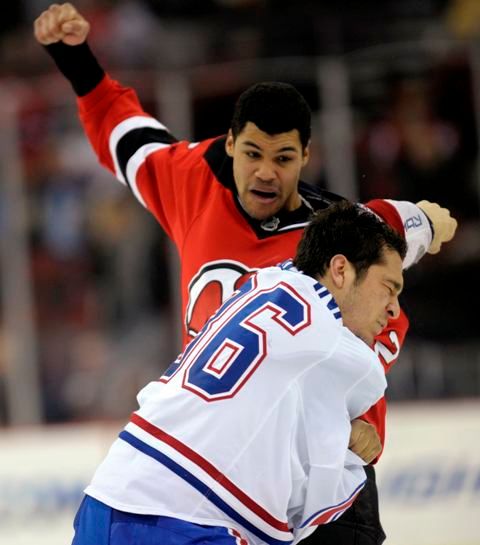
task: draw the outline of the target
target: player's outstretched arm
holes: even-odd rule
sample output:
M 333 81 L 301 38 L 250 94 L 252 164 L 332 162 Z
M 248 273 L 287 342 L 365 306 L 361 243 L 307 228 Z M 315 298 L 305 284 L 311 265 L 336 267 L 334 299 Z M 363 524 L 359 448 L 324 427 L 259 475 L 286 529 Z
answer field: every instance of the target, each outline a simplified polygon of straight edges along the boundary
M 37 18 L 34 24 L 34 38 L 43 46 L 61 72 L 70 83 L 76 95 L 79 116 L 86 134 L 101 164 L 111 172 L 124 184 L 129 186 L 136 198 L 158 218 L 162 217 L 162 225 L 171 237 L 171 225 L 166 217 L 166 206 L 171 212 L 178 204 L 177 193 L 185 194 L 186 200 L 192 193 L 178 189 L 179 181 L 172 164 L 174 160 L 183 161 L 170 153 L 170 147 L 178 141 L 164 125 L 145 112 L 134 90 L 124 87 L 107 74 L 91 50 L 87 39 L 90 29 L 90 24 L 71 3 L 52 5 Z M 186 154 L 192 153 L 201 154 L 199 145 L 193 151 L 185 145 L 181 150 Z M 190 178 L 186 173 L 181 179 L 189 186 Z M 150 168 L 141 168 L 148 160 Z
M 68 3 L 62 4 L 53 4 L 38 17 L 34 23 L 34 35 L 38 42 L 43 45 L 48 45 L 62 41 L 65 45 L 75 46 L 84 43 L 88 35 L 90 28 L 90 24 L 76 9 L 72 4 Z
M 404 235 L 408 245 L 407 255 L 404 260 L 404 269 L 408 268 L 419 261 L 427 253 L 438 253 L 442 244 L 452 239 L 455 233 L 457 222 L 450 214 L 449 210 L 437 204 L 426 201 L 421 201 L 417 204 L 407 201 L 399 201 L 387 199 L 375 199 L 368 202 L 366 206 L 381 217 L 385 222 Z

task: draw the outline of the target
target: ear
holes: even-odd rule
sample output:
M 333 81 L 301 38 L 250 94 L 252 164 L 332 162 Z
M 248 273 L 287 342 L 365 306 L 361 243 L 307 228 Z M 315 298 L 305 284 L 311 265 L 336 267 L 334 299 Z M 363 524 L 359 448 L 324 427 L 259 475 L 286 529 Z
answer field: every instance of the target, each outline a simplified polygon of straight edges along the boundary
M 307 145 L 303 151 L 302 164 L 302 168 L 306 166 L 309 160 L 310 156 L 310 139 Z
M 352 266 L 346 257 L 342 254 L 337 254 L 332 257 L 329 264 L 329 271 L 331 279 L 336 288 L 341 289 L 348 283 L 351 275 Z
M 225 145 L 225 150 L 228 156 L 233 157 L 234 153 L 234 137 L 231 129 L 229 129 L 226 140 Z

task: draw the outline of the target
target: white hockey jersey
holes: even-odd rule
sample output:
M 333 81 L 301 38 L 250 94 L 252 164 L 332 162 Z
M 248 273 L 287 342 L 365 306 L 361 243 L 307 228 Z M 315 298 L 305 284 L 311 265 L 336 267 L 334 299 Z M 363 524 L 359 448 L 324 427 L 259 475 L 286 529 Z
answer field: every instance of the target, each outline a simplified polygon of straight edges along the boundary
M 386 384 L 383 370 L 374 352 L 343 325 L 339 309 L 327 289 L 287 263 L 261 270 L 223 305 L 160 380 L 149 384 L 138 394 L 140 405 L 98 469 L 86 493 L 119 510 L 134 513 L 169 516 L 197 523 L 232 528 L 251 544 L 289 544 L 312 532 L 314 526 L 336 519 L 349 507 L 364 484 L 365 476 L 361 459 L 348 450 L 351 420 L 362 414 L 383 395 Z

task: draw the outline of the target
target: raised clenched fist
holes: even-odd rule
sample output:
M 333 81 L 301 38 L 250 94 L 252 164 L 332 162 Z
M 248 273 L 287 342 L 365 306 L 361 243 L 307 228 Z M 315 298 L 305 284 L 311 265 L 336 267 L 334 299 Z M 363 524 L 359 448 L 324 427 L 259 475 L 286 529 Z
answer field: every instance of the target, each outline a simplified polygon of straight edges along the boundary
M 86 19 L 80 14 L 72 4 L 68 3 L 62 4 L 53 4 L 36 19 L 34 23 L 34 34 L 37 41 L 43 45 L 47 45 L 61 41 L 67 45 L 74 46 L 83 43 L 86 39 L 90 29 L 90 25 Z

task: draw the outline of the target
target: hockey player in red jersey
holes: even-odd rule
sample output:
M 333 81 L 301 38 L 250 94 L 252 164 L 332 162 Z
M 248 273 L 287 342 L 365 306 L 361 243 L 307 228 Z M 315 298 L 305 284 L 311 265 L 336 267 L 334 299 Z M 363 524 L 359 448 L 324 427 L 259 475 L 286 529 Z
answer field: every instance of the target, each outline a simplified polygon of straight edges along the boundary
M 47 48 L 62 72 L 70 81 L 77 95 L 80 117 L 88 137 L 102 164 L 112 172 L 156 218 L 177 247 L 181 263 L 181 286 L 185 341 L 195 336 L 213 311 L 256 269 L 277 263 L 292 256 L 312 212 L 342 198 L 316 189 L 299 181 L 301 171 L 309 159 L 310 111 L 305 101 L 293 87 L 279 83 L 259 84 L 247 90 L 238 101 L 228 135 L 195 143 L 179 141 L 161 123 L 144 112 L 133 90 L 123 87 L 108 76 L 97 62 L 86 42 L 90 25 L 71 4 L 53 5 L 35 21 L 36 39 Z M 447 210 L 427 201 L 416 203 L 375 200 L 366 204 L 369 208 L 405 236 L 409 247 L 403 266 L 410 266 L 426 252 L 436 253 L 442 244 L 453 237 L 456 223 Z M 376 509 L 376 489 L 371 468 L 369 485 L 356 502 L 365 506 L 356 513 L 351 510 L 328 530 L 339 533 L 317 539 L 340 543 L 353 543 L 355 534 L 358 543 L 381 543 L 384 538 Z M 365 433 L 366 429 L 360 420 L 353 428 L 351 448 L 369 462 L 379 455 L 384 440 L 385 402 L 383 398 L 363 418 L 375 426 L 380 442 Z M 392 318 L 375 341 L 375 349 L 387 372 L 397 358 L 408 327 L 408 321 L 403 311 L 398 318 Z M 348 515 L 354 517 L 344 525 Z

